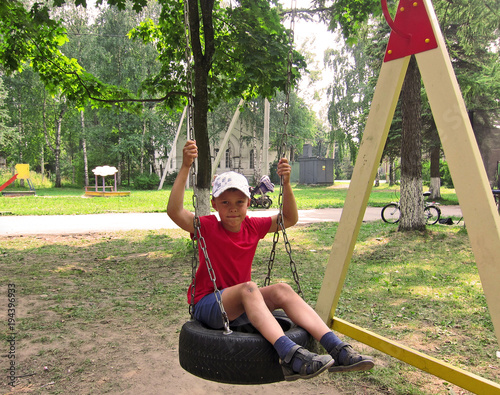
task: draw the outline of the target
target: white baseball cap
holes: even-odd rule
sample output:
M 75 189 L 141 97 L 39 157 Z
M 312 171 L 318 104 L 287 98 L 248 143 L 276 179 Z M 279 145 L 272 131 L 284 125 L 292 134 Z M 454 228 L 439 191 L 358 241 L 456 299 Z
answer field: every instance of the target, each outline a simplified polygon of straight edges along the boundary
M 239 173 L 233 171 L 229 171 L 221 174 L 216 177 L 213 184 L 212 197 L 216 198 L 226 191 L 226 190 L 234 188 L 239 190 L 245 194 L 249 198 L 251 197 L 250 192 L 250 188 L 247 180 L 245 176 Z

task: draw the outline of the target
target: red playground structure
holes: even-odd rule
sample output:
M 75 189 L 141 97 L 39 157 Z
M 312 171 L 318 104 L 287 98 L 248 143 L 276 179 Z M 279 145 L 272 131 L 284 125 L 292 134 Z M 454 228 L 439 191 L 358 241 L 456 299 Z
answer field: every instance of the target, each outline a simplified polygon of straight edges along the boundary
M 30 175 L 29 164 L 16 164 L 15 169 L 16 174 L 15 174 L 6 182 L 0 186 L 0 192 L 2 196 L 16 197 L 21 196 L 31 196 L 35 195 L 35 189 L 33 184 L 30 179 Z M 22 180 L 26 180 L 28 185 L 30 189 L 29 191 L 24 190 L 20 191 L 11 191 L 13 190 L 6 191 L 5 189 L 17 179 Z
M 18 174 L 15 174 L 15 175 L 2 185 L 0 187 L 0 191 L 2 191 L 4 189 L 17 179 Z

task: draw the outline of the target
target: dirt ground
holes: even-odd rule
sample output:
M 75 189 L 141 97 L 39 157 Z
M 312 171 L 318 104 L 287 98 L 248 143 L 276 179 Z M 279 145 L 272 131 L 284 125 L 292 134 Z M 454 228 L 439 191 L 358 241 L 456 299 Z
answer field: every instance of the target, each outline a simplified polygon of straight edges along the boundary
M 64 314 L 53 309 L 58 287 L 65 288 L 66 295 L 78 286 L 78 276 L 73 275 L 70 282 L 69 277 L 61 276 L 56 277 L 60 283 L 50 284 L 48 295 L 41 293 L 20 296 L 16 318 L 22 318 L 25 326 L 20 332 L 20 338 L 17 342 L 16 361 L 19 367 L 15 388 L 7 385 L 6 372 L 9 361 L 3 347 L 0 353 L 0 367 L 2 374 L 0 381 L 0 394 L 162 394 L 195 395 L 236 393 L 240 395 L 269 395 L 278 393 L 295 394 L 365 394 L 369 395 L 398 393 L 398 391 L 374 384 L 361 387 L 349 381 L 348 375 L 323 374 L 313 379 L 248 386 L 223 384 L 204 380 L 194 376 L 182 369 L 178 360 L 178 337 L 181 326 L 188 318 L 187 308 L 180 313 L 176 311 L 169 312 L 169 325 L 164 325 L 160 319 L 152 319 L 150 314 L 135 314 L 131 320 L 124 315 L 92 320 L 87 316 L 81 319 L 64 319 Z M 43 250 L 64 239 L 68 239 L 65 244 L 70 249 L 69 239 L 85 239 L 89 246 L 97 239 L 113 243 L 113 236 L 96 233 L 81 235 L 49 235 L 27 236 L 21 242 L 27 246 L 31 239 L 43 239 Z M 68 250 L 68 256 L 50 265 L 76 273 L 83 272 L 88 276 L 94 267 L 108 261 L 106 255 L 86 261 L 82 258 L 74 259 Z M 426 377 L 418 387 L 425 393 L 443 393 L 443 387 L 450 390 L 446 393 L 465 394 L 459 388 L 446 386 L 441 379 Z M 375 357 L 376 369 L 384 368 L 389 359 L 367 346 L 354 342 L 353 346 L 361 352 Z M 124 264 L 127 259 L 149 254 L 138 252 L 117 260 L 114 265 Z M 0 304 L 7 294 L 7 283 L 0 283 Z M 0 322 L 7 323 L 6 308 L 0 310 Z M 72 306 L 71 301 L 57 300 L 56 305 L 65 307 Z M 0 236 L 0 263 L 8 261 L 2 261 L 2 245 L 7 238 Z M 32 259 L 38 260 L 36 254 L 41 249 L 34 249 Z M 106 294 L 107 290 L 98 288 L 96 292 Z M 0 333 L 5 338 L 5 324 Z M 10 261 L 13 269 L 19 263 Z M 159 267 L 164 276 L 168 275 L 163 268 Z M 36 327 L 30 327 L 30 322 L 36 322 Z M 370 383 L 369 379 L 363 383 Z
M 2 386 L 1 392 L 5 394 L 36 393 L 91 394 L 163 394 L 194 395 L 235 393 L 243 395 L 287 393 L 288 394 L 339 394 L 328 380 L 324 382 L 320 377 L 307 381 L 303 380 L 290 383 L 285 382 L 262 385 L 238 386 L 207 381 L 192 375 L 181 368 L 178 361 L 177 344 L 177 328 L 166 328 L 164 333 L 137 325 L 132 327 L 109 322 L 96 324 L 94 328 L 87 328 L 79 333 L 85 345 L 78 350 L 68 345 L 58 345 L 65 351 L 57 358 L 66 371 L 60 373 L 60 382 L 43 379 L 52 370 L 60 369 L 55 361 L 53 365 L 37 367 L 38 373 L 34 376 L 19 379 L 18 385 L 11 390 L 6 386 Z M 86 374 L 78 374 L 80 366 L 85 367 Z M 93 333 L 99 333 L 94 339 L 84 339 Z M 29 354 L 36 353 L 36 347 L 28 351 Z
M 182 369 L 178 360 L 178 335 L 183 322 L 188 319 L 188 312 L 178 319 L 179 324 L 163 328 L 160 322 L 145 321 L 141 322 L 127 322 L 113 318 L 94 321 L 73 319 L 61 320 L 61 315 L 53 311 L 53 295 L 24 295 L 18 298 L 16 319 L 24 318 L 25 325 L 29 326 L 29 318 L 36 318 L 37 327 L 21 329 L 16 344 L 17 378 L 15 387 L 9 387 L 5 372 L 10 360 L 4 350 L 0 353 L 3 374 L 0 383 L 0 394 L 45 394 L 163 394 L 192 395 L 236 393 L 242 395 L 287 393 L 292 394 L 337 394 L 341 393 L 332 385 L 331 375 L 325 374 L 310 380 L 302 380 L 261 385 L 231 385 L 208 381 L 196 377 Z M 43 235 L 47 245 L 56 240 L 60 241 L 65 236 Z M 0 284 L 1 295 L 7 295 L 7 284 Z M 3 308 L 0 317 L 1 322 L 8 322 Z M 87 270 L 82 266 L 75 266 L 70 270 Z M 53 284 L 53 292 L 57 292 L 58 284 Z M 100 233 L 94 237 L 103 237 Z
M 301 380 L 291 383 L 284 382 L 262 385 L 231 385 L 203 380 L 183 370 L 178 361 L 177 340 L 179 327 L 166 328 L 162 331 L 144 326 L 140 322 L 134 325 L 103 321 L 87 326 L 85 330 L 74 328 L 74 335 L 79 339 L 59 339 L 58 347 L 59 353 L 37 357 L 29 370 L 37 372 L 32 376 L 19 378 L 14 388 L 7 386 L 3 379 L 0 393 L 7 394 L 40 393 L 87 394 L 161 394 L 194 395 L 237 393 L 241 395 L 274 394 L 284 391 L 288 394 L 339 394 L 330 382 L 320 377 L 310 380 Z M 17 357 L 19 361 L 40 354 L 41 345 L 31 344 L 28 349 L 21 348 Z M 59 371 L 58 381 L 48 377 L 55 371 Z

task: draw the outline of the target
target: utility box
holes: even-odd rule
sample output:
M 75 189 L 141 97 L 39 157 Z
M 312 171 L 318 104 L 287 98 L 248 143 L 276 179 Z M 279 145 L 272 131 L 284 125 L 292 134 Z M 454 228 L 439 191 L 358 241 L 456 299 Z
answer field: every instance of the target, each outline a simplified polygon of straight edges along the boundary
M 333 185 L 334 181 L 334 160 L 330 158 L 320 158 L 312 156 L 312 146 L 309 144 L 304 144 L 303 152 L 303 156 L 299 157 L 298 161 L 300 165 L 299 178 L 299 184 Z

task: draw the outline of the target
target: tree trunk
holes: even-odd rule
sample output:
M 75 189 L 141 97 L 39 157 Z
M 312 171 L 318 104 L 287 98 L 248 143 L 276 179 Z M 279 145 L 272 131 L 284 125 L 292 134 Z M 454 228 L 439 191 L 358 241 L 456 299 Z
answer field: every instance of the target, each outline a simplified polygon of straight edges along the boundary
M 41 172 L 41 181 L 43 184 L 45 172 L 44 163 L 44 146 L 42 142 L 41 144 L 40 162 Z
M 116 169 L 117 167 L 116 178 L 117 185 L 122 185 L 122 175 L 124 164 L 123 155 L 120 153 L 118 153 L 118 159 Z M 121 146 L 121 137 L 119 137 L 118 141 L 119 146 Z M 129 183 L 130 185 L 130 181 L 129 179 Z
M 374 185 L 374 187 L 379 187 L 380 185 L 380 177 L 378 169 L 376 175 Z
M 143 174 L 144 172 L 144 159 L 145 151 L 144 147 L 145 143 L 144 144 L 146 132 L 146 121 L 144 118 L 143 123 L 143 127 L 141 139 L 140 159 L 140 174 Z M 154 164 L 154 159 L 153 162 Z
M 83 152 L 84 170 L 84 178 L 85 186 L 89 186 L 88 164 L 87 148 L 86 143 L 86 134 L 85 123 L 84 112 L 82 109 L 81 113 L 81 117 L 82 139 L 82 148 Z
M 441 199 L 440 190 L 441 185 L 440 180 L 440 168 L 439 164 L 440 156 L 440 146 L 436 146 L 431 149 L 430 160 L 430 190 L 431 194 L 430 199 Z
M 46 122 L 46 99 L 44 94 L 43 98 L 42 107 L 42 122 L 44 135 L 47 146 L 52 150 L 52 149 L 48 135 L 47 127 Z M 49 179 L 50 181 L 50 168 L 48 173 Z
M 415 57 L 412 55 L 408 68 L 403 85 L 401 98 L 402 102 L 402 127 L 401 160 L 401 191 L 400 195 L 401 217 L 398 230 L 402 231 L 415 230 L 425 230 L 425 223 L 423 213 L 422 179 L 421 152 L 422 137 L 421 132 L 421 114 L 420 75 Z
M 119 113 L 118 118 L 118 122 L 117 126 L 118 132 L 118 146 L 121 148 L 118 150 L 117 167 L 116 179 L 117 185 L 122 185 L 122 181 L 123 161 L 124 163 L 123 155 L 121 151 L 122 144 L 121 129 L 121 118 Z M 129 186 L 130 184 L 130 179 L 129 181 Z
M 46 142 L 47 145 L 54 154 L 55 164 L 55 170 L 56 174 L 55 187 L 61 187 L 60 153 L 61 151 L 61 139 L 62 121 L 67 108 L 65 101 L 61 105 L 59 114 L 56 119 L 55 126 L 55 132 L 54 145 L 50 140 L 47 128 L 46 121 L 46 100 L 44 95 L 42 108 L 43 108 L 42 116 L 43 124 L 43 129 Z
M 59 188 L 62 187 L 61 176 L 60 162 L 61 146 L 61 140 L 62 122 L 64 114 L 66 110 L 66 106 L 67 105 L 63 104 L 58 116 L 56 120 L 56 132 L 54 148 L 55 168 L 56 174 L 55 187 Z
M 252 163 L 254 164 L 253 169 L 253 174 L 254 180 L 257 180 L 258 178 L 258 167 L 256 159 L 257 141 L 256 132 L 255 134 L 255 129 L 252 128 L 252 140 L 253 158 L 254 162 Z M 252 160 L 252 156 L 250 156 L 250 160 Z M 240 153 L 241 155 L 241 150 Z
M 197 185 L 199 215 L 206 215 L 210 214 L 211 159 L 208 132 L 208 74 L 211 68 L 213 55 L 215 51 L 215 43 L 212 16 L 214 0 L 205 0 L 200 2 L 201 12 L 199 12 L 197 0 L 188 0 L 189 14 L 189 25 L 191 36 L 191 44 L 194 60 L 194 129 L 198 150 Z M 203 28 L 200 27 L 200 15 L 203 15 Z M 204 44 L 204 50 L 202 47 L 202 41 Z M 200 38 L 203 33 L 203 40 Z
M 389 159 L 389 186 L 394 186 L 395 184 L 395 174 L 394 163 L 394 159 L 395 158 L 391 157 Z

